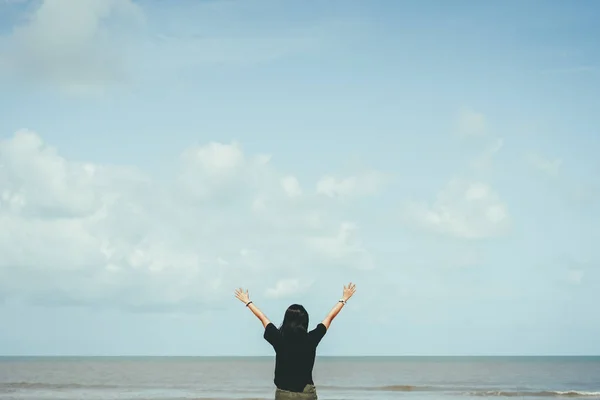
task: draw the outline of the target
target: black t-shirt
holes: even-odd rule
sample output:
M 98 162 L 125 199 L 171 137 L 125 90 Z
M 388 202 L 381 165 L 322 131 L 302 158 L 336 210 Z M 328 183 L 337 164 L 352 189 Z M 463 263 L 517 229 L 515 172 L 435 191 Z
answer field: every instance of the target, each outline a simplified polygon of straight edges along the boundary
M 292 339 L 284 338 L 278 328 L 270 322 L 265 328 L 264 338 L 272 345 L 276 353 L 276 360 L 274 382 L 279 389 L 296 392 L 302 392 L 304 388 L 307 384 L 314 384 L 312 377 L 312 373 L 315 360 L 317 346 L 327 331 L 325 325 L 319 323 L 315 329 L 309 332 L 303 337 Z

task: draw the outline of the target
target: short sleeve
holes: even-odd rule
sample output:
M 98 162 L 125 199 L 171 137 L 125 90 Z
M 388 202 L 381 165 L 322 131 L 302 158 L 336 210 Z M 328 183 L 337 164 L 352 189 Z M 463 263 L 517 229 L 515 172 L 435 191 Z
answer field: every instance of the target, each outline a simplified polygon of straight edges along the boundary
M 317 346 L 326 333 L 327 329 L 324 324 L 320 323 L 319 323 L 315 329 L 311 331 L 310 331 L 309 335 L 315 346 Z
M 280 332 L 273 323 L 270 323 L 265 327 L 264 338 L 267 342 L 269 342 L 276 350 L 280 342 L 281 337 L 281 333 Z

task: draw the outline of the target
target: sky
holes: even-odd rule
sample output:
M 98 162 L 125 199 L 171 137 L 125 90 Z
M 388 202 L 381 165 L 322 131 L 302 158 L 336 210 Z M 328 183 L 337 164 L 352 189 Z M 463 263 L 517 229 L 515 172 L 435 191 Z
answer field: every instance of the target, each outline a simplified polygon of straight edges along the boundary
M 0 0 L 0 355 L 141 355 L 240 356 L 273 355 L 259 322 L 233 295 L 235 287 L 248 288 L 252 300 L 278 326 L 288 304 L 304 304 L 313 328 L 340 299 L 344 283 L 355 282 L 358 290 L 335 320 L 319 348 L 319 355 L 600 355 L 600 323 L 596 309 L 600 301 L 600 33 L 600 3 L 593 1 L 423 1 L 113 0 Z

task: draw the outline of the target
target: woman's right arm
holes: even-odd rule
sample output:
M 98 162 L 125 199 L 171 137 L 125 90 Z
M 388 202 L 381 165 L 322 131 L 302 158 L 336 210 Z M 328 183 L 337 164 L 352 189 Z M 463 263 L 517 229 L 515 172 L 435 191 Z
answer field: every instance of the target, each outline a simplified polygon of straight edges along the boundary
M 332 320 L 336 317 L 343 307 L 346 301 L 352 297 L 356 290 L 356 285 L 351 283 L 346 287 L 345 285 L 342 298 L 343 302 L 339 301 L 331 310 L 322 322 L 322 323 L 328 330 Z

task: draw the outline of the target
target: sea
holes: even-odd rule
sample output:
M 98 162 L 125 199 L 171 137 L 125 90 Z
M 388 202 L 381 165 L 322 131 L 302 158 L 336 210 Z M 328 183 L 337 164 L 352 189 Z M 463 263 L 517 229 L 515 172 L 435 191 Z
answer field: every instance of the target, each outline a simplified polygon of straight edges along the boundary
M 319 399 L 344 400 L 360 399 L 371 400 L 399 399 L 412 400 L 464 400 L 491 397 L 534 399 L 565 398 L 600 399 L 600 357 L 318 357 L 314 369 L 314 377 Z M 116 400 L 141 399 L 155 400 L 204 399 L 274 399 L 273 381 L 274 357 L 0 357 L 0 399 L 38 400 L 47 399 L 112 399 Z

